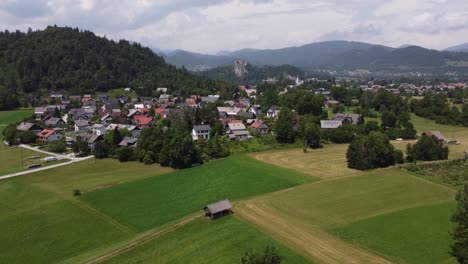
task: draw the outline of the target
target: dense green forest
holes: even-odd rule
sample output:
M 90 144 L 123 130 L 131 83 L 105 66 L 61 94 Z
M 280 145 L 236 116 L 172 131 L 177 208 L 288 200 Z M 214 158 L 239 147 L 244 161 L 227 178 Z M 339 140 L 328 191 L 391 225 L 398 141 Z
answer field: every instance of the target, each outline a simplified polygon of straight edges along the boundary
M 253 84 L 261 82 L 263 80 L 270 78 L 275 78 L 279 80 L 285 79 L 284 78 L 289 75 L 294 76 L 298 76 L 303 79 L 305 75 L 303 71 L 298 68 L 291 65 L 271 66 L 256 66 L 249 64 L 246 67 L 247 72 L 240 78 L 235 74 L 233 65 L 224 66 L 220 66 L 206 71 L 198 72 L 196 74 L 215 80 L 223 81 L 234 84 Z
M 10 109 L 27 103 L 28 94 L 35 95 L 42 90 L 55 91 L 66 91 L 70 93 L 91 93 L 95 91 L 105 91 L 119 87 L 148 88 L 166 87 L 186 93 L 208 93 L 227 87 L 225 83 L 209 80 L 203 77 L 193 75 L 184 69 L 179 69 L 166 63 L 163 58 L 157 55 L 151 50 L 138 44 L 123 40 L 116 42 L 103 37 L 99 37 L 89 31 L 85 31 L 74 28 L 50 26 L 44 30 L 23 32 L 18 31 L 14 32 L 5 31 L 0 33 L 0 97 L 0 109 Z

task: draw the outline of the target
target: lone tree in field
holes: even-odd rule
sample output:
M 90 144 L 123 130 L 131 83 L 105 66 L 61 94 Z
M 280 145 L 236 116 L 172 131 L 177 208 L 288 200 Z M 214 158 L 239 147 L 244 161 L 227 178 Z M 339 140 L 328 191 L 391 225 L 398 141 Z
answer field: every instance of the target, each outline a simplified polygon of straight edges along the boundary
M 285 261 L 285 257 L 280 255 L 278 250 L 276 247 L 272 246 L 267 246 L 264 250 L 263 254 L 260 254 L 255 252 L 251 249 L 247 251 L 241 259 L 241 263 L 244 264 L 280 264 L 284 259 Z
M 464 189 L 459 191 L 457 194 L 456 199 L 458 201 L 458 205 L 451 219 L 456 225 L 451 235 L 455 243 L 451 247 L 451 254 L 456 258 L 459 263 L 464 264 L 468 264 L 468 184 L 465 184 Z
M 376 168 L 387 167 L 395 164 L 395 151 L 393 146 L 386 135 L 380 132 L 373 131 L 367 136 L 358 136 L 352 141 L 347 151 L 347 157 L 348 167 L 360 170 L 363 170 Z

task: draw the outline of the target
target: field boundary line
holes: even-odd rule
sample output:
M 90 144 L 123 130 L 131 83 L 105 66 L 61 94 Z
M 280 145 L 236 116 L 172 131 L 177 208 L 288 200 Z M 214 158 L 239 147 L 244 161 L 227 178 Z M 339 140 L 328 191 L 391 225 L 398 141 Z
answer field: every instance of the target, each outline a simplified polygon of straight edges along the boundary
M 111 258 L 138 247 L 158 237 L 176 230 L 180 228 L 201 217 L 201 215 L 196 215 L 185 219 L 177 223 L 165 228 L 152 232 L 137 239 L 123 246 L 113 250 L 105 254 L 91 260 L 84 262 L 84 264 L 96 264 L 101 263 Z
M 76 199 L 71 199 L 69 198 L 70 201 L 82 209 L 98 217 L 112 225 L 118 229 L 126 233 L 133 235 L 137 233 L 137 231 L 128 226 L 125 225 L 121 223 L 107 215 L 97 210 L 91 206 L 80 200 Z

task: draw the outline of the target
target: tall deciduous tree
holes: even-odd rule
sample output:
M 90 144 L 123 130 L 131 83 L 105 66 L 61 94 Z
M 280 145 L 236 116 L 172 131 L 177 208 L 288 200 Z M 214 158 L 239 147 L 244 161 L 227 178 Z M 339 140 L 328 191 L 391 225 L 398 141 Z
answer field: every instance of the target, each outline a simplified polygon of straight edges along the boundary
M 295 115 L 289 108 L 285 107 L 283 108 L 282 108 L 280 112 L 277 120 L 275 124 L 275 132 L 277 141 L 281 143 L 290 143 L 294 142 L 296 134 L 294 130 L 293 124 L 295 121 Z

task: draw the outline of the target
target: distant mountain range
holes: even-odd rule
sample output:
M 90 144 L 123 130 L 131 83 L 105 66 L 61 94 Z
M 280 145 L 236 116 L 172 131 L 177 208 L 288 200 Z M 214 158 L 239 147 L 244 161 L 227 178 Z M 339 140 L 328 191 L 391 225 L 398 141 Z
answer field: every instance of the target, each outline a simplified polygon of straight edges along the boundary
M 445 49 L 445 51 L 458 52 L 468 52 L 468 43 L 463 43 L 465 44 L 462 44 Z
M 224 51 L 214 55 L 207 55 L 180 50 L 164 55 L 166 61 L 179 67 L 184 66 L 190 70 L 204 70 L 223 65 L 230 65 L 236 59 L 243 59 L 254 65 L 280 65 L 289 64 L 307 71 L 318 70 L 341 70 L 345 71 L 363 69 L 375 72 L 383 71 L 398 72 L 416 71 L 434 73 L 441 73 L 451 71 L 468 73 L 468 53 L 452 52 L 461 50 L 460 46 L 449 51 L 439 51 L 415 46 L 407 45 L 397 48 L 360 42 L 340 41 L 326 41 L 313 43 L 301 46 L 276 49 L 259 50 L 255 49 L 244 49 L 232 52 Z

